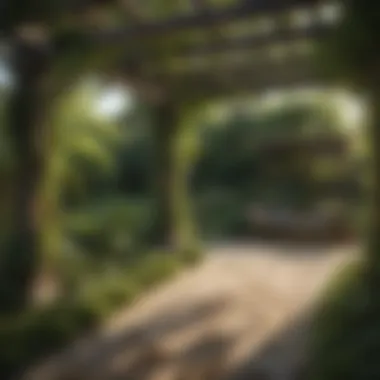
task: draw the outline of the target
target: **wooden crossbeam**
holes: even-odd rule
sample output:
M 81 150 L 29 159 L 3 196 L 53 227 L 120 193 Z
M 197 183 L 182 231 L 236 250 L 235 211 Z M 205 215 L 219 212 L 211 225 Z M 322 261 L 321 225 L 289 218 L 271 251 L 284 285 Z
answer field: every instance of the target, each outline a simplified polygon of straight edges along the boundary
M 275 63 L 264 63 L 258 66 L 247 66 L 237 67 L 225 70 L 192 75 L 179 76 L 168 76 L 161 79 L 161 83 L 165 84 L 171 93 L 176 94 L 194 96 L 198 94 L 208 95 L 212 96 L 220 94 L 237 93 L 255 90 L 260 91 L 267 89 L 285 86 L 315 84 L 319 82 L 323 83 L 328 80 L 323 75 L 311 62 L 306 59 L 291 59 L 286 62 L 274 64 Z
M 202 90 L 204 89 L 225 88 L 235 88 L 243 86 L 248 83 L 258 83 L 256 84 L 271 82 L 279 80 L 279 82 L 288 81 L 298 81 L 298 78 L 304 79 L 320 77 L 323 76 L 311 68 L 298 66 L 294 68 L 280 71 L 276 70 L 273 70 L 265 72 L 248 68 L 244 68 L 238 71 L 225 71 L 213 76 L 209 75 L 179 78 L 172 82 L 168 81 L 167 83 L 172 83 L 172 87 L 176 89 L 185 89 L 198 88 Z
M 131 39 L 160 36 L 166 35 L 172 33 L 177 33 L 196 28 L 208 28 L 246 18 L 272 12 L 276 13 L 304 6 L 312 6 L 321 2 L 321 0 L 245 0 L 238 5 L 232 8 L 217 10 L 195 14 L 186 14 L 175 16 L 167 20 L 156 22 L 148 22 L 124 28 L 119 28 L 106 31 L 98 31 L 91 33 L 90 37 L 94 38 L 97 42 L 109 43 Z
M 203 44 L 184 46 L 173 50 L 169 59 L 164 53 L 161 57 L 160 52 L 156 52 L 148 49 L 143 52 L 133 53 L 129 52 L 134 61 L 140 62 L 146 69 L 152 73 L 161 74 L 171 70 L 170 66 L 174 64 L 183 69 L 193 59 L 201 58 L 209 56 L 219 54 L 225 55 L 231 53 L 240 52 L 246 54 L 257 52 L 261 57 L 265 50 L 259 50 L 262 49 L 289 44 L 303 42 L 313 44 L 327 38 L 329 34 L 335 27 L 334 25 L 319 24 L 300 29 L 294 29 L 280 28 L 275 32 L 270 35 L 257 35 L 240 38 L 230 39 L 225 41 L 221 38 L 215 42 L 210 44 L 205 43 Z M 164 65 L 160 67 L 161 58 L 164 57 Z M 211 65 L 206 64 L 205 69 Z M 189 71 L 193 71 L 190 67 Z
M 242 75 L 247 77 L 223 82 L 209 79 L 207 82 L 199 77 L 197 82 L 188 80 L 177 82 L 175 86 L 165 83 L 152 81 L 134 77 L 124 82 L 135 89 L 137 94 L 145 99 L 150 99 L 156 101 L 161 101 L 166 98 L 173 98 L 177 100 L 196 99 L 205 98 L 210 100 L 228 97 L 241 96 L 252 94 L 258 94 L 270 91 L 287 90 L 302 88 L 316 88 L 335 85 L 330 82 L 322 75 L 313 70 L 304 70 L 303 71 L 295 70 L 291 72 L 279 74 L 273 73 L 264 75 L 257 72 L 253 75 L 252 71 L 242 71 Z
M 318 39 L 328 36 L 331 31 L 334 30 L 335 26 L 326 24 L 320 24 L 316 25 L 312 25 L 306 28 L 293 28 L 281 27 L 270 33 L 255 35 L 232 39 L 220 39 L 210 44 L 203 44 L 180 46 L 176 49 L 174 49 L 172 55 L 179 58 L 213 54 L 225 52 L 258 48 L 269 45 L 279 43 L 285 43 L 296 40 L 307 39 Z
M 220 37 L 211 42 L 208 41 L 196 44 L 192 43 L 185 45 L 175 46 L 171 49 L 170 56 L 170 60 L 183 60 L 192 59 L 204 56 L 209 56 L 215 54 L 234 53 L 263 48 L 267 46 L 290 43 L 294 41 L 303 40 L 318 41 L 329 36 L 329 35 L 337 26 L 330 24 L 317 23 L 303 28 L 291 28 L 284 26 L 279 27 L 274 31 L 270 33 L 248 35 L 243 37 L 228 39 Z M 157 65 L 161 59 L 168 60 L 168 52 L 146 48 L 145 50 L 135 52 L 130 48 L 129 55 L 135 60 L 142 62 L 150 62 L 151 65 Z
M 197 81 L 199 77 L 201 80 L 209 78 L 219 77 L 224 74 L 234 72 L 238 73 L 245 68 L 249 68 L 253 71 L 264 72 L 276 70 L 277 71 L 286 70 L 288 66 L 300 68 L 313 66 L 312 65 L 314 51 L 311 45 L 311 50 L 302 51 L 298 51 L 293 48 L 289 50 L 284 50 L 282 55 L 272 55 L 269 51 L 268 54 L 252 55 L 245 56 L 244 59 L 237 61 L 233 60 L 217 61 L 205 61 L 203 65 L 185 66 L 180 66 L 176 69 L 173 67 L 157 67 L 151 66 L 140 72 L 159 78 L 166 78 L 162 80 L 168 80 L 175 81 L 179 78 L 190 78 L 191 81 Z
M 209 6 L 209 4 L 207 0 L 189 0 L 189 1 L 191 5 L 194 10 L 200 12 L 204 12 L 208 10 Z
M 155 99 L 172 96 L 176 99 L 185 99 L 204 98 L 211 99 L 242 95 L 253 93 L 261 93 L 267 91 L 303 87 L 315 87 L 335 84 L 313 64 L 313 59 L 307 56 L 292 57 L 279 61 L 264 61 L 259 64 L 250 64 L 246 61 L 243 65 L 198 73 L 182 74 L 168 72 L 164 75 L 154 76 L 147 76 L 142 73 L 138 76 L 133 74 L 129 79 L 129 84 L 137 88 L 143 89 L 144 93 L 155 94 Z
M 210 0 L 189 0 L 194 11 L 198 12 L 198 14 L 207 13 L 210 11 Z M 217 28 L 212 29 L 210 35 L 207 36 L 206 41 L 208 42 L 203 42 L 203 45 L 210 45 L 214 39 L 223 40 L 224 40 L 221 26 Z
M 122 0 L 121 4 L 123 9 L 129 18 L 136 24 L 141 23 L 143 19 L 143 15 L 140 8 L 138 6 L 134 0 Z
M 262 78 L 264 77 L 244 81 L 238 83 L 234 86 L 220 86 L 210 87 L 206 89 L 204 88 L 198 92 L 193 92 L 191 96 L 193 97 L 197 96 L 209 99 L 213 99 L 237 96 L 241 96 L 251 94 L 259 94 L 272 91 L 290 90 L 304 88 L 323 88 L 327 86 L 332 86 L 335 84 L 328 81 L 322 76 L 310 72 L 302 74 L 298 73 L 293 76 L 283 77 L 278 77 L 274 76 L 270 78 Z

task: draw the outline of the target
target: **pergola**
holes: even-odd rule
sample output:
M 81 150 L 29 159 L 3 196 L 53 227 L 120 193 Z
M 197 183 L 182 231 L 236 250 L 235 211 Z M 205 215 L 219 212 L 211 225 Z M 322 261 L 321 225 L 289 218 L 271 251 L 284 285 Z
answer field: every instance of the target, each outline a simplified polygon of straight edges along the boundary
M 13 148 L 18 158 L 17 167 L 16 189 L 13 200 L 17 214 L 13 230 L 17 231 L 13 249 L 18 252 L 29 252 L 17 262 L 20 268 L 13 271 L 21 273 L 28 266 L 17 294 L 26 294 L 39 252 L 36 242 L 43 223 L 38 211 L 40 184 L 48 157 L 41 144 L 35 144 L 36 139 L 49 135 L 46 118 L 53 96 L 46 94 L 47 75 L 55 63 L 80 40 L 88 43 L 101 54 L 114 58 L 112 72 L 119 80 L 129 84 L 155 111 L 156 159 L 157 221 L 160 244 L 178 247 L 188 221 L 184 215 L 188 214 L 186 203 L 187 176 L 186 165 L 178 159 L 178 142 L 181 131 L 181 112 L 184 106 L 206 100 L 250 93 L 259 93 L 266 90 L 325 84 L 329 80 L 319 68 L 314 54 L 319 42 L 323 41 L 336 26 L 339 18 L 339 4 L 316 0 L 176 0 L 171 1 L 151 0 L 119 0 L 120 23 L 97 22 L 104 16 L 103 8 L 115 3 L 98 0 L 53 2 L 61 8 L 55 14 L 78 14 L 79 24 L 86 13 L 88 22 L 77 25 L 73 35 L 64 41 L 64 52 L 61 51 L 62 41 L 58 45 L 54 20 L 39 20 L 46 15 L 31 5 L 9 0 L 0 3 L 1 30 L 12 42 L 14 53 L 13 67 L 16 74 L 18 87 L 13 96 L 10 112 Z M 71 77 L 62 79 L 61 87 L 76 79 L 71 72 Z M 36 0 L 30 3 L 45 6 L 53 3 Z M 11 18 L 21 10 L 21 18 Z
M 372 217 L 365 250 L 366 260 L 354 269 L 327 303 L 322 321 L 315 330 L 323 336 L 318 342 L 310 373 L 316 378 L 370 378 L 379 373 L 374 360 L 377 347 L 373 340 L 367 339 L 371 330 L 363 329 L 350 335 L 357 320 L 372 330 L 378 311 L 380 228 L 380 89 L 378 38 L 380 19 L 379 1 L 347 0 L 334 4 L 342 11 L 332 11 L 330 2 L 314 0 L 35 0 L 0 0 L 0 32 L 11 40 L 17 84 L 10 101 L 9 113 L 10 139 L 15 156 L 14 175 L 15 186 L 11 201 L 14 212 L 9 228 L 12 233 L 2 258 L 0 269 L 1 288 L 0 305 L 6 313 L 24 311 L 30 299 L 29 293 L 42 261 L 39 239 L 44 226 L 40 187 L 48 158 L 44 143 L 49 133 L 48 115 L 52 97 L 45 89 L 51 84 L 48 77 L 53 65 L 63 57 L 73 43 L 78 51 L 78 39 L 88 42 L 100 52 L 122 48 L 123 60 L 118 54 L 112 71 L 119 80 L 129 83 L 144 100 L 150 103 L 156 114 L 156 156 L 157 218 L 160 243 L 175 248 L 187 248 L 181 242 L 182 231 L 188 223 L 182 212 L 187 186 L 186 165 L 178 159 L 178 138 L 181 133 L 181 113 L 184 106 L 205 100 L 276 89 L 332 83 L 332 79 L 319 70 L 325 64 L 314 54 L 317 48 L 340 23 L 339 16 L 344 16 L 337 34 L 336 57 L 343 76 L 365 93 L 369 111 L 369 132 L 371 139 L 373 172 Z M 79 13 L 74 32 L 63 41 L 64 52 L 56 45 L 55 15 Z M 119 5 L 119 23 L 98 22 L 104 15 L 96 9 L 113 6 L 117 1 Z M 39 10 L 57 6 L 52 18 Z M 72 82 L 81 74 L 70 72 L 68 82 Z M 88 16 L 90 26 L 82 17 L 85 12 Z M 165 6 L 163 13 L 158 6 Z

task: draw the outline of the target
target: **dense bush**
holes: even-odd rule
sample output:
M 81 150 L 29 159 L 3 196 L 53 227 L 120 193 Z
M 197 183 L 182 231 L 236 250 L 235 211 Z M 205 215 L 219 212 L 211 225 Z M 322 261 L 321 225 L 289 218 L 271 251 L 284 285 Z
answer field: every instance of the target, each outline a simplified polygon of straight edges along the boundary
M 198 259 L 195 251 L 185 256 L 178 256 L 160 252 L 156 252 L 137 259 L 133 265 L 129 264 L 123 268 L 112 268 L 102 275 L 87 276 L 85 282 L 80 284 L 80 286 L 74 294 L 58 300 L 51 305 L 30 311 L 20 316 L 5 317 L 0 320 L 0 379 L 9 379 L 43 356 L 53 353 L 80 335 L 96 326 L 121 306 L 126 306 L 144 291 L 160 283 L 176 272 L 191 259 L 193 261 Z
M 376 284 L 379 280 L 372 280 L 367 267 L 363 264 L 354 264 L 343 270 L 329 287 L 325 297 L 322 301 L 315 323 L 310 371 L 310 380 L 374 380 L 379 378 L 380 370 L 379 354 L 380 350 L 380 296 Z
M 248 200 L 238 191 L 214 188 L 215 189 L 209 189 L 195 199 L 196 216 L 200 232 L 203 238 L 208 239 L 221 239 L 227 236 L 232 237 L 236 237 L 244 233 L 246 229 L 246 213 Z
M 148 199 L 120 198 L 114 198 L 108 199 L 104 199 L 100 202 L 98 201 L 81 208 L 74 212 L 71 212 L 66 220 L 66 234 L 73 243 L 80 247 L 82 251 L 87 252 L 87 256 L 107 261 L 118 260 L 145 249 L 149 240 L 150 228 L 152 217 L 152 206 Z

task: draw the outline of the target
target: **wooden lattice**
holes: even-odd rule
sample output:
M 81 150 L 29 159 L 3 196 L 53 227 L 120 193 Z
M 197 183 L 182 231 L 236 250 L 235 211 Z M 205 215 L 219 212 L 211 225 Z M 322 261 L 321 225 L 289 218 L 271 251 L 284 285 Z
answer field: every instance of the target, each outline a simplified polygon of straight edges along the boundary
M 326 78 L 316 64 L 315 52 L 319 42 L 328 37 L 329 33 L 336 27 L 339 16 L 339 4 L 315 0 L 235 0 L 223 7 L 218 7 L 210 0 L 178 1 L 178 6 L 169 15 L 154 17 L 144 14 L 143 7 L 136 3 L 129 10 L 133 9 L 133 22 L 128 26 L 95 33 L 92 37 L 101 43 L 125 42 L 126 58 L 123 68 L 126 77 L 139 77 L 140 82 L 148 83 L 162 89 L 175 97 L 219 96 L 293 86 L 322 84 Z M 147 0 L 145 9 L 149 9 Z

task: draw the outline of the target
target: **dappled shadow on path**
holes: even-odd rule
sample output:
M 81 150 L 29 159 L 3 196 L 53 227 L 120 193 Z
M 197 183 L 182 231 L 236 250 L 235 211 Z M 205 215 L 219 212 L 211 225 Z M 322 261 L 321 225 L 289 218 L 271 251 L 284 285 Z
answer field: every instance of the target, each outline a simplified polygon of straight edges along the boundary
M 327 276 L 347 259 L 330 257 L 302 260 L 296 255 L 286 258 L 282 254 L 272 256 L 255 246 L 249 255 L 242 254 L 238 249 L 223 256 L 212 256 L 199 268 L 185 275 L 119 315 L 96 335 L 77 343 L 27 375 L 25 380 L 305 380 L 297 377 L 305 364 L 307 340 L 312 314 L 311 305 Z
M 252 338 L 250 329 L 241 329 L 240 333 L 231 334 L 220 331 L 210 331 L 194 337 L 184 337 L 183 347 L 169 348 L 162 339 L 167 340 L 169 335 L 182 330 L 191 329 L 192 324 L 205 322 L 212 323 L 213 318 L 222 311 L 225 305 L 222 300 L 207 305 L 201 305 L 181 315 L 174 316 L 169 313 L 161 316 L 162 320 L 136 326 L 113 337 L 104 337 L 102 341 L 87 343 L 86 347 L 82 347 L 82 353 L 78 350 L 52 364 L 41 372 L 35 373 L 33 379 L 44 380 L 160 380 L 302 380 L 296 375 L 303 369 L 306 338 L 309 325 L 309 316 L 302 315 L 295 321 L 282 326 L 271 336 L 263 338 L 259 345 L 252 341 L 253 351 L 245 360 L 236 361 L 235 352 L 242 337 Z
M 279 329 L 259 346 L 253 345 L 252 351 L 248 353 L 246 358 L 232 366 L 221 380 L 307 380 L 307 368 L 308 354 L 310 339 L 310 334 L 313 318 L 313 312 L 310 310 L 297 316 Z
M 109 334 L 100 333 L 94 338 L 84 340 L 52 360 L 48 365 L 42 367 L 35 372 L 27 375 L 27 379 L 40 380 L 50 380 L 57 379 L 61 380 L 110 379 L 139 379 L 144 380 L 151 371 L 155 372 L 157 364 L 161 365 L 168 360 L 167 354 L 161 343 L 162 338 L 168 339 L 172 334 L 177 334 L 182 331 L 191 330 L 193 326 L 199 325 L 206 321 L 210 322 L 215 315 L 222 311 L 226 304 L 226 299 L 210 299 L 194 305 L 183 306 L 180 310 L 167 310 L 144 321 L 133 323 L 124 330 Z M 200 348 L 210 345 L 219 346 L 224 343 L 222 338 L 217 344 L 213 344 L 214 336 L 199 347 Z M 192 351 L 197 351 L 195 346 Z

